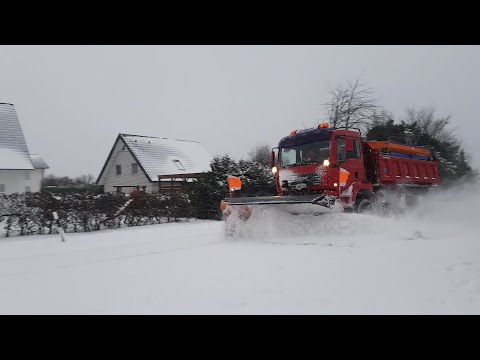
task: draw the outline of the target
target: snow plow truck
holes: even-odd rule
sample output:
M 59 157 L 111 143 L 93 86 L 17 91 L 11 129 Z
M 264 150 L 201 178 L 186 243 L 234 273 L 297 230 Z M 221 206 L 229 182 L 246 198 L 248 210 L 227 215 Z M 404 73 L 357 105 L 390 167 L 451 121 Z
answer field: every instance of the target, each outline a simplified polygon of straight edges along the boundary
M 278 147 L 272 149 L 272 171 L 275 176 L 277 193 L 271 196 L 253 197 L 237 197 L 242 184 L 239 178 L 230 176 L 228 180 L 230 191 L 230 197 L 223 200 L 220 204 L 225 220 L 234 214 L 243 220 L 247 220 L 255 206 L 275 206 L 293 214 L 308 213 L 321 214 L 335 209 L 346 212 L 369 213 L 394 206 L 400 203 L 408 205 L 414 203 L 419 195 L 438 185 L 439 181 L 437 162 L 428 147 L 413 146 L 387 141 L 365 141 L 359 129 L 332 128 L 325 122 L 315 128 L 295 130 L 280 140 Z

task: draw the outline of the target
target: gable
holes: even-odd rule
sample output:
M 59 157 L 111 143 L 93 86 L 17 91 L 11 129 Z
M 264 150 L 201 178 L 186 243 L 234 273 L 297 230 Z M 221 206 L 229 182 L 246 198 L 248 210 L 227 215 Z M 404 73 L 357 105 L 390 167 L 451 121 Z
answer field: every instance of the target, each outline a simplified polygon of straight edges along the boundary
M 122 138 L 119 136 L 116 140 L 98 178 L 96 183 L 99 185 L 131 185 L 138 182 L 151 182 L 144 172 L 137 160 L 133 155 L 125 144 Z M 138 173 L 132 173 L 132 164 L 136 164 L 138 167 Z M 116 168 L 120 164 L 122 173 L 118 176 Z

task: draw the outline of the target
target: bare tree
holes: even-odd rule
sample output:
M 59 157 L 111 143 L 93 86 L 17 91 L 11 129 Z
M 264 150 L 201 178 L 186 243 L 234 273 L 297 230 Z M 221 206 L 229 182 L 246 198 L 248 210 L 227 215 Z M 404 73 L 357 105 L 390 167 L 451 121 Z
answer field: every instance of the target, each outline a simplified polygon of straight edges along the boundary
M 265 166 L 270 166 L 271 160 L 271 147 L 267 145 L 259 145 L 249 152 L 249 160 L 255 162 L 259 163 Z
M 449 128 L 451 116 L 450 115 L 443 117 L 435 118 L 435 109 L 432 107 L 424 107 L 418 110 L 413 107 L 406 109 L 404 120 L 404 122 L 410 125 L 416 124 L 416 125 L 422 132 L 430 135 L 434 139 L 438 141 L 455 143 L 457 146 L 460 141 L 456 138 L 455 129 Z
M 88 185 L 92 185 L 95 183 L 95 179 L 93 175 L 89 174 L 87 175 L 83 175 L 73 178 L 66 176 L 61 177 L 50 174 L 45 177 L 42 181 L 42 187 L 49 186 L 65 186 Z
M 368 87 L 358 79 L 354 83 L 348 82 L 345 86 L 339 85 L 334 89 L 330 88 L 329 92 L 331 96 L 331 100 L 325 104 L 326 106 L 330 123 L 333 127 L 342 127 L 349 128 L 356 127 L 366 131 L 371 124 L 376 112 L 379 107 L 377 104 L 379 99 L 373 96 L 374 92 L 372 88 Z
M 454 128 L 450 127 L 451 116 L 436 117 L 434 107 L 424 107 L 419 110 L 412 107 L 406 110 L 402 123 L 406 125 L 405 134 L 407 139 L 407 143 L 417 144 L 430 146 L 438 162 L 440 178 L 444 180 L 444 184 L 467 175 L 471 178 L 475 178 L 478 173 L 469 165 L 470 155 L 463 149 L 462 142 L 456 133 Z
M 381 108 L 375 109 L 372 111 L 372 115 L 370 124 L 370 128 L 377 126 L 380 126 L 385 125 L 388 123 L 394 123 L 394 114 L 382 107 Z
M 74 180 L 77 184 L 84 185 L 91 185 L 95 183 L 95 178 L 90 174 L 86 175 L 82 175 L 75 178 Z

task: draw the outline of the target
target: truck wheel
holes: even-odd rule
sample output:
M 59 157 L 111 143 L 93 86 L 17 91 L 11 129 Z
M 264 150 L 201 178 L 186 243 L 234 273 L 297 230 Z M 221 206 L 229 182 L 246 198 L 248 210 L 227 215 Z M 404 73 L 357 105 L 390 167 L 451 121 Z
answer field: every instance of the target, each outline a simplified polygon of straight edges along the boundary
M 356 208 L 356 212 L 359 213 L 368 214 L 372 214 L 374 210 L 374 206 L 372 202 L 368 199 L 364 198 L 359 203 Z
M 405 205 L 409 208 L 416 206 L 418 204 L 418 200 L 417 196 L 412 194 L 407 194 L 405 198 Z

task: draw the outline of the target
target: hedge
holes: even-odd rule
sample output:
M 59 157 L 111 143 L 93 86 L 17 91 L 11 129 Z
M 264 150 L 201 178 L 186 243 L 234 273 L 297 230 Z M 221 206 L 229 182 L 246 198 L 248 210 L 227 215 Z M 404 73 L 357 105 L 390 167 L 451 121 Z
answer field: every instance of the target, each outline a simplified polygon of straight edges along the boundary
M 0 224 L 7 238 L 12 235 L 50 234 L 58 227 L 53 217 L 53 212 L 57 212 L 59 216 L 59 223 L 66 232 L 87 232 L 109 228 L 117 228 L 123 226 L 130 226 L 187 220 L 195 216 L 195 212 L 187 195 L 178 193 L 163 194 L 157 193 L 147 193 L 140 202 L 133 202 L 115 218 L 112 218 L 130 198 L 129 194 L 115 193 L 96 194 L 92 193 L 69 193 L 60 195 L 44 192 L 40 193 L 32 193 L 5 195 L 0 195 Z

